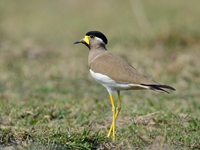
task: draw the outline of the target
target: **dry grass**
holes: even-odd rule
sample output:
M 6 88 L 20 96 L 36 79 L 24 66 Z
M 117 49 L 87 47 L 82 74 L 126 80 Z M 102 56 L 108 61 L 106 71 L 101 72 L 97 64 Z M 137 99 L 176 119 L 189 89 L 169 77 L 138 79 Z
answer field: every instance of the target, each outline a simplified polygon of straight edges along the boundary
M 13 0 L 9 1 L 1 0 L 0 5 L 0 73 L 0 148 L 37 149 L 132 149 L 200 149 L 200 142 L 199 93 L 200 83 L 200 58 L 200 32 L 198 19 L 200 14 L 199 1 L 195 0 L 189 1 L 136 1 L 92 1 L 88 0 L 77 2 L 71 0 L 65 1 L 61 0 L 57 1 L 50 0 L 36 1 L 29 1 L 21 0 L 17 2 Z M 140 72 L 158 81 L 175 87 L 177 91 L 170 94 L 158 94 L 150 91 L 122 92 L 123 101 L 121 113 L 117 122 L 117 141 L 113 143 L 105 137 L 111 121 L 111 108 L 106 90 L 92 79 L 88 71 L 87 61 L 88 49 L 82 45 L 74 46 L 73 42 L 83 37 L 86 32 L 94 29 L 99 30 L 106 34 L 109 40 L 108 50 L 126 59 Z

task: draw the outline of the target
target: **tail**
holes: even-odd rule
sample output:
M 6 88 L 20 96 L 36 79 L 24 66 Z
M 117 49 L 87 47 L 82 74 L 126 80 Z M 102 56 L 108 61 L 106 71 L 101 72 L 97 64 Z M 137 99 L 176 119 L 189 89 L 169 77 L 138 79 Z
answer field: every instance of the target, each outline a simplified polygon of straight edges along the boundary
M 172 90 L 176 90 L 172 87 L 167 85 L 161 85 L 157 84 L 159 85 L 153 84 L 141 84 L 141 85 L 149 87 L 149 89 L 159 92 L 165 92 L 169 94 L 169 92 L 164 89 Z

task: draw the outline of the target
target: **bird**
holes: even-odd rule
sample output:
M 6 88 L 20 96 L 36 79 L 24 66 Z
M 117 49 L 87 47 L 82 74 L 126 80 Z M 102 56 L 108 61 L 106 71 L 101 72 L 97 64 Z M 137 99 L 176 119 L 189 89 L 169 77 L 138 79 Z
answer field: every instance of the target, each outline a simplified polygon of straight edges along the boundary
M 132 65 L 122 58 L 118 56 L 113 54 L 107 50 L 106 45 L 108 41 L 106 37 L 102 32 L 94 30 L 87 32 L 85 36 L 81 39 L 73 43 L 77 44 L 81 43 L 87 46 L 89 50 L 88 63 L 90 73 L 95 80 L 101 84 L 107 89 L 112 107 L 112 123 L 109 130 L 107 137 L 111 137 L 114 142 L 116 139 L 116 121 L 121 109 L 121 104 L 120 91 L 127 90 L 142 90 L 147 89 L 159 92 L 170 93 L 166 90 L 175 90 L 173 87 L 159 83 L 150 78 L 143 75 L 136 70 Z M 114 101 L 113 94 L 115 91 L 117 94 L 117 101 Z M 117 102 L 117 105 L 114 104 Z

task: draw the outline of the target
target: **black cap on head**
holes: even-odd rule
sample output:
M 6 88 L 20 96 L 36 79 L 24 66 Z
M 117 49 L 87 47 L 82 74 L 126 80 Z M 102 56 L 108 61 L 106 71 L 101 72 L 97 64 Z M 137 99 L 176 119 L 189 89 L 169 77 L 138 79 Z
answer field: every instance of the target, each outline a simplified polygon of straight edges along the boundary
M 108 42 L 108 41 L 105 35 L 102 33 L 98 31 L 90 31 L 85 34 L 88 36 L 92 35 L 97 37 L 103 40 L 103 41 L 106 45 Z

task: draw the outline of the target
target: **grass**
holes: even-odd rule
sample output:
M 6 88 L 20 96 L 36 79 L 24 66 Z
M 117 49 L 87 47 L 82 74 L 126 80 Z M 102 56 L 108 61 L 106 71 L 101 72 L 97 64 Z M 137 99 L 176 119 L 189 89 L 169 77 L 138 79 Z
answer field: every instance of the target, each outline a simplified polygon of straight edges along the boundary
M 83 2 L 46 0 L 40 1 L 29 1 L 21 0 L 17 2 L 13 0 L 9 1 L 3 0 L 0 3 L 0 78 L 0 149 L 8 148 L 15 149 L 140 149 L 200 149 L 200 106 L 199 102 L 200 74 L 199 64 L 200 50 L 199 9 L 199 1 L 195 0 L 189 1 L 147 1 L 137 2 L 99 1 L 92 2 L 88 0 Z M 117 121 L 117 141 L 113 142 L 106 137 L 111 121 L 111 107 L 108 95 L 105 88 L 95 82 L 89 74 L 87 63 L 88 49 L 82 45 L 73 45 L 73 42 L 83 37 L 86 32 L 94 29 L 99 30 L 106 34 L 109 40 L 107 47 L 109 51 L 122 57 L 127 60 L 140 72 L 160 82 L 175 87 L 176 91 L 170 94 L 161 94 L 149 91 L 128 91 L 122 92 L 122 110 Z M 149 25 L 143 25 L 145 21 Z

